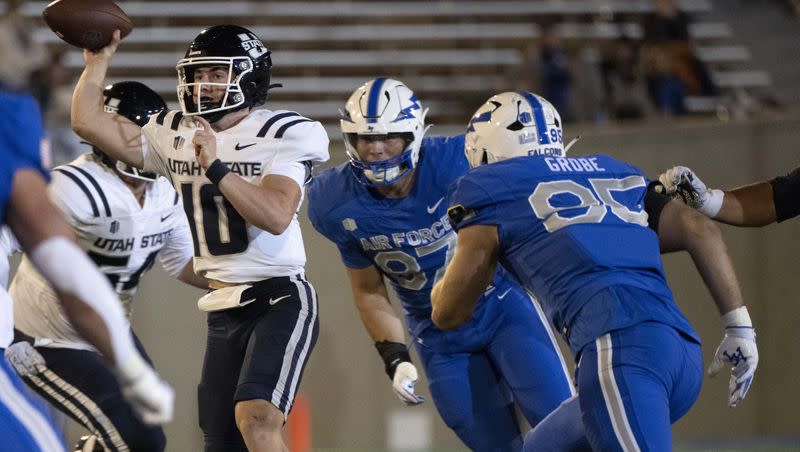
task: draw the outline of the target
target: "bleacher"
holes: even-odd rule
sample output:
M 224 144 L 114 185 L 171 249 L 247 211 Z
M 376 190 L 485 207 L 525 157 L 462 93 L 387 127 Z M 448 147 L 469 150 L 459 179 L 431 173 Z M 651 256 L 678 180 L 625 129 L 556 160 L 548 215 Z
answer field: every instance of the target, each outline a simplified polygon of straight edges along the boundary
M 492 93 L 513 88 L 508 76 L 524 62 L 524 49 L 541 35 L 541 24 L 556 22 L 564 39 L 587 42 L 610 40 L 624 35 L 639 40 L 642 36 L 641 17 L 652 10 L 651 0 L 594 0 L 344 1 L 269 1 L 122 1 L 118 3 L 135 22 L 135 29 L 123 42 L 111 65 L 110 80 L 137 79 L 153 87 L 175 106 L 175 64 L 199 30 L 210 24 L 235 23 L 251 28 L 273 52 L 273 79 L 285 86 L 271 92 L 270 104 L 322 120 L 336 138 L 338 111 L 350 92 L 367 79 L 380 75 L 394 76 L 406 82 L 430 108 L 429 121 L 460 130 L 468 115 Z M 769 74 L 749 66 L 750 52 L 736 40 L 727 24 L 716 20 L 710 0 L 684 0 L 678 4 L 694 18 L 690 31 L 697 55 L 710 66 L 714 80 L 723 89 L 769 86 Z M 30 1 L 25 6 L 26 15 L 39 18 L 38 36 L 51 46 L 64 46 L 39 17 L 47 1 Z M 83 63 L 80 49 L 69 49 L 64 62 L 77 75 Z M 689 108 L 698 111 L 714 110 L 717 99 L 689 99 Z M 444 133 L 450 128 L 436 127 Z

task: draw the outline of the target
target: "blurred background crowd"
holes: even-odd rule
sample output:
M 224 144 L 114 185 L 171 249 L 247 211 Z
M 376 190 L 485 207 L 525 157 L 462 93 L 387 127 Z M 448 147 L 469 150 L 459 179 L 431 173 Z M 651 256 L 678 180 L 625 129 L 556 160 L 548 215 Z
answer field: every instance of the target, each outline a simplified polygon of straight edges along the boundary
M 431 104 L 432 122 L 458 129 L 472 110 L 494 91 L 513 89 L 533 90 L 551 101 L 567 122 L 596 123 L 651 120 L 688 115 L 717 117 L 721 120 L 748 118 L 766 109 L 777 109 L 796 101 L 795 92 L 786 97 L 774 72 L 798 71 L 760 54 L 764 28 L 785 42 L 797 37 L 781 30 L 797 24 L 798 0 L 709 0 L 680 2 L 673 0 L 474 2 L 462 12 L 457 1 L 371 2 L 377 7 L 390 7 L 384 14 L 370 10 L 359 17 L 356 1 L 312 2 L 282 2 L 284 10 L 270 6 L 269 2 L 234 2 L 229 9 L 224 2 L 184 2 L 187 11 L 176 14 L 154 2 L 120 2 L 137 25 L 115 61 L 116 76 L 140 79 L 174 102 L 174 70 L 169 63 L 180 56 L 187 39 L 213 16 L 223 15 L 224 21 L 253 26 L 274 53 L 275 79 L 286 86 L 269 105 L 298 110 L 331 126 L 331 137 L 337 139 L 336 108 L 361 81 L 380 74 L 401 78 Z M 4 2 L 0 30 L 0 85 L 29 90 L 40 101 L 53 145 L 55 165 L 68 161 L 84 149 L 68 126 L 71 91 L 80 68 L 80 53 L 57 39 L 39 17 L 45 2 L 10 0 Z M 508 8 L 521 4 L 525 7 L 518 11 Z M 791 50 L 776 48 L 773 55 Z M 295 34 L 285 34 L 293 24 Z

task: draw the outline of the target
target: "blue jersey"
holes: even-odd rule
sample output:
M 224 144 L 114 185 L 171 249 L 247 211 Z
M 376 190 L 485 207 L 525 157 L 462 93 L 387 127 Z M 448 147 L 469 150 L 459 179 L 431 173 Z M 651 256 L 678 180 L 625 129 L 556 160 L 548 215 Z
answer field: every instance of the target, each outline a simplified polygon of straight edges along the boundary
M 5 222 L 4 216 L 11 191 L 14 173 L 19 169 L 30 168 L 45 173 L 41 163 L 44 134 L 40 111 L 34 99 L 26 95 L 16 94 L 0 91 L 0 153 L 2 160 L 0 167 L 0 224 Z
M 464 135 L 453 137 L 427 137 L 423 140 L 416 174 L 417 180 L 409 196 L 399 199 L 380 198 L 355 179 L 348 162 L 322 172 L 314 178 L 309 188 L 309 217 L 315 228 L 338 246 L 343 263 L 350 268 L 365 268 L 373 265 L 389 278 L 414 329 L 418 321 L 431 320 L 430 292 L 436 280 L 443 276 L 446 264 L 454 252 L 455 235 L 448 221 L 446 195 L 448 186 L 468 171 L 469 167 L 464 154 Z M 500 283 L 497 279 L 510 278 L 507 273 L 501 271 L 495 282 Z
M 536 295 L 550 321 L 568 340 L 573 352 L 578 352 L 583 345 L 606 332 L 646 321 L 667 323 L 697 340 L 697 335 L 675 304 L 663 272 L 657 234 L 648 227 L 644 204 L 647 182 L 638 168 L 599 154 L 582 158 L 520 157 L 476 168 L 454 184 L 449 195 L 451 224 L 457 229 L 473 224 L 497 225 L 500 242 L 500 263 Z M 652 295 L 646 302 L 612 295 L 606 289 L 613 286 L 625 286 L 641 289 Z

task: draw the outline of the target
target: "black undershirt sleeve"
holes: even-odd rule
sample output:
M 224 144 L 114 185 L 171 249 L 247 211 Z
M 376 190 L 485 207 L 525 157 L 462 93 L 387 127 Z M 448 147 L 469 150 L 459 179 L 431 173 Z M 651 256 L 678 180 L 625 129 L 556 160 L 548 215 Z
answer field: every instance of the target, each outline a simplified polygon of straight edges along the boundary
M 658 234 L 658 225 L 661 213 L 663 209 L 672 199 L 672 198 L 664 194 L 656 192 L 656 187 L 664 185 L 657 181 L 651 181 L 647 188 L 644 201 L 645 210 L 648 215 L 648 226 Z
M 773 190 L 773 197 L 778 223 L 794 217 L 800 214 L 800 166 L 786 176 L 780 176 L 769 181 Z

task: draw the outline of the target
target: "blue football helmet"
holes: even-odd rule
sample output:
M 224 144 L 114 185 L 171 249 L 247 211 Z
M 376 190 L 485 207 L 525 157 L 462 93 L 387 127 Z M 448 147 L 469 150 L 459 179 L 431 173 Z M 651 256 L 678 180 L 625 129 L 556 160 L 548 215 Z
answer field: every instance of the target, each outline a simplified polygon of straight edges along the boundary
M 422 139 L 427 129 L 424 120 L 427 113 L 413 92 L 400 81 L 386 78 L 377 78 L 366 83 L 354 91 L 345 106 L 340 122 L 346 150 L 355 176 L 363 184 L 369 186 L 384 186 L 392 184 L 413 170 L 418 162 Z M 388 138 L 401 137 L 405 140 L 405 149 L 401 154 L 393 158 L 376 162 L 368 162 L 361 159 L 357 152 L 356 145 L 359 136 L 368 136 L 374 138 L 384 137 Z

